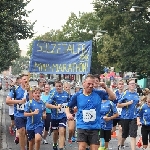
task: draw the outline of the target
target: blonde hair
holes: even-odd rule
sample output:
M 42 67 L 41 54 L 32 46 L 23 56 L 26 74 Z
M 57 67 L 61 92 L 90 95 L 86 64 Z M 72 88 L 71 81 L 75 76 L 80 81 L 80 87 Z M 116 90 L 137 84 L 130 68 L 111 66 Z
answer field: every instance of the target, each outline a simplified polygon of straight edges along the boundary
M 32 93 L 34 93 L 36 91 L 40 91 L 41 93 L 41 89 L 38 87 L 32 87 Z

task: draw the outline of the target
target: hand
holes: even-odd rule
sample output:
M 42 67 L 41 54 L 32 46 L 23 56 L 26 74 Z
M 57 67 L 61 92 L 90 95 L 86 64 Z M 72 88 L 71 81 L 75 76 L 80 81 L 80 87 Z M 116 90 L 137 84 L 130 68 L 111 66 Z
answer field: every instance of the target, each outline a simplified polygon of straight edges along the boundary
M 131 100 L 126 103 L 129 105 L 131 105 L 133 102 L 133 100 Z
M 139 120 L 137 123 L 138 126 L 141 126 L 142 124 Z
M 58 104 L 57 109 L 61 109 L 62 107 L 62 105 L 60 104 Z
M 101 82 L 99 83 L 100 87 L 101 87 L 105 89 L 106 89 L 107 86 L 106 85 L 104 82 Z
M 74 107 L 73 110 L 75 114 L 78 110 L 77 107 Z
M 39 113 L 39 109 L 34 109 L 36 110 L 32 113 L 34 114 L 38 114 Z
M 46 115 L 47 114 L 43 113 L 43 119 L 46 119 Z
M 23 99 L 20 101 L 20 104 L 25 104 L 26 103 L 26 99 L 25 98 L 21 98 Z
M 103 119 L 106 121 L 110 121 L 111 119 L 111 117 L 104 116 Z
M 73 115 L 69 113 L 70 114 L 66 114 L 67 116 L 68 121 L 69 120 L 73 120 L 74 119 Z
M 26 82 L 25 88 L 27 91 L 30 90 L 30 85 L 27 83 Z

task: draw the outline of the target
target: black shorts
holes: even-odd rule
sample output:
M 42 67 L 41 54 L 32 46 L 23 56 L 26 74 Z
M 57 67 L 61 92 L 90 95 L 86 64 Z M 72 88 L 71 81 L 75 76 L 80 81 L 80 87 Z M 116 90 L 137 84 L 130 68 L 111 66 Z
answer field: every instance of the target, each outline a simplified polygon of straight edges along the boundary
M 97 129 L 93 130 L 81 129 L 77 129 L 77 142 L 85 142 L 89 145 L 93 144 L 98 145 L 100 144 L 99 139 L 99 130 L 95 130 Z
M 147 144 L 150 142 L 150 126 L 148 126 L 142 125 L 141 131 L 142 137 L 143 145 L 149 145 Z M 148 142 L 148 135 L 149 137 L 149 142 Z
M 105 142 L 109 142 L 111 139 L 111 130 L 105 130 L 101 129 L 100 132 L 100 138 L 104 138 Z
M 116 124 L 121 125 L 121 119 L 113 119 L 113 127 L 117 126 L 118 125 Z
M 51 119 L 51 113 L 46 113 L 46 120 L 45 118 L 44 123 L 45 131 L 49 131 Z
M 13 119 L 14 121 L 14 115 L 9 115 L 12 121 Z
M 51 119 L 51 126 L 52 130 L 57 130 L 60 128 L 58 127 L 62 127 L 66 128 L 66 126 L 67 118 L 65 117 L 61 119 Z
M 122 132 L 122 138 L 127 138 L 130 134 L 130 137 L 136 138 L 137 136 L 137 130 L 138 128 L 137 123 L 137 119 L 123 119 L 121 120 Z

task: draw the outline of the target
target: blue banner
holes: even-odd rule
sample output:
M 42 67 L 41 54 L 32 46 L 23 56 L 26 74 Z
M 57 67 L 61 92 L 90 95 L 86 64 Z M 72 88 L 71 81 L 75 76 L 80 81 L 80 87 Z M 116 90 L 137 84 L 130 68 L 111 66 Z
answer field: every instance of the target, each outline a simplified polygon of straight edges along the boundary
M 34 41 L 32 50 L 32 54 L 30 62 L 30 66 L 29 71 L 32 72 L 50 74 L 88 74 L 90 71 L 91 62 L 92 48 L 92 41 L 78 42 L 54 42 L 38 41 Z

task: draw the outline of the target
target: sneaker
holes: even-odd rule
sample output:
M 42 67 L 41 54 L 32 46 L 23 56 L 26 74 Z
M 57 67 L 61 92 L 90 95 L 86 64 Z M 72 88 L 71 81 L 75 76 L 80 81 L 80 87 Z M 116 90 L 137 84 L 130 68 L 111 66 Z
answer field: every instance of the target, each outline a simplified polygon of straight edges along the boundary
M 69 146 L 72 146 L 72 140 L 70 140 L 68 139 Z
M 45 140 L 43 140 L 43 144 L 47 144 L 49 143 Z
M 19 137 L 15 137 L 14 143 L 15 141 L 16 145 L 19 143 Z
M 74 137 L 71 138 L 72 142 L 76 142 L 76 138 Z
M 57 145 L 53 144 L 53 150 L 58 150 Z
M 9 133 L 12 135 L 14 135 L 14 132 L 10 126 L 9 128 Z

